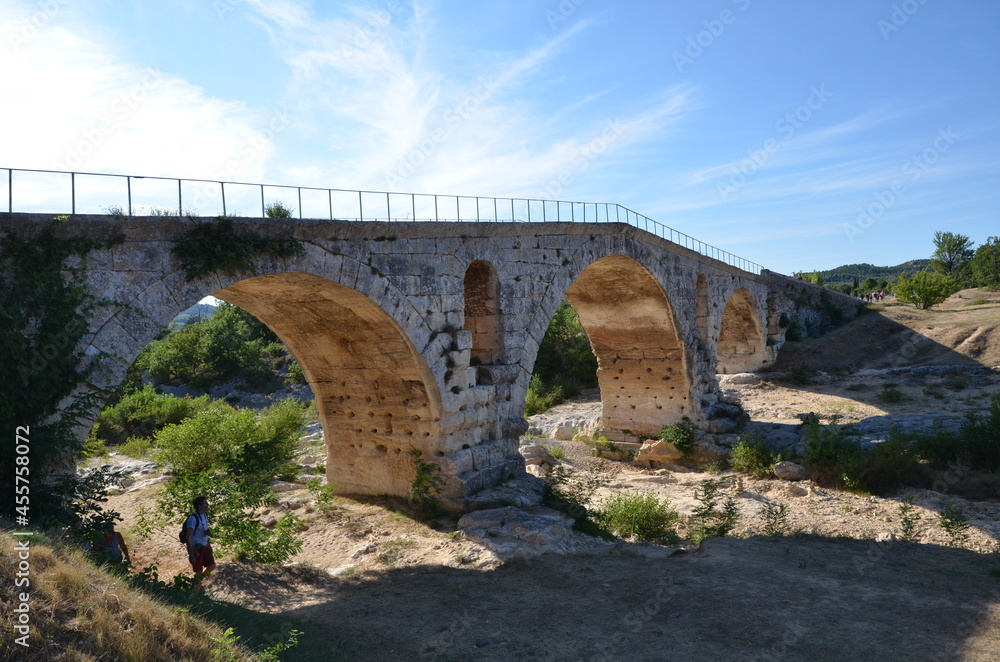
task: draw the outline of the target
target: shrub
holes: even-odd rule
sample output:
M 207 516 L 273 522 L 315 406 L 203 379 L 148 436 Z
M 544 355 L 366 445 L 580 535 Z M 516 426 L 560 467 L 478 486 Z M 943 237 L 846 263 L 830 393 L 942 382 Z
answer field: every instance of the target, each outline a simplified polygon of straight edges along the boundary
M 771 475 L 776 458 L 767 445 L 762 435 L 756 431 L 751 431 L 740 435 L 738 442 L 733 448 L 729 461 L 730 467 L 735 471 L 753 476 L 757 478 L 765 478 Z
M 261 411 L 259 415 L 251 410 L 240 410 L 220 401 L 215 401 L 182 423 L 164 428 L 156 435 L 157 461 L 170 465 L 175 474 L 191 474 L 220 470 L 238 476 L 256 477 L 260 480 L 269 480 L 294 462 L 294 451 L 304 419 L 304 407 L 289 399 L 275 404 Z
M 140 437 L 132 437 L 126 443 L 121 445 L 120 452 L 124 455 L 137 459 L 142 459 L 146 457 L 153 448 L 153 443 L 150 438 Z
M 880 392 L 876 395 L 876 399 L 880 402 L 885 403 L 896 403 L 903 399 L 904 393 L 894 385 L 890 384 L 885 384 Z
M 919 525 L 922 516 L 913 509 L 914 498 L 911 494 L 900 504 L 899 513 L 901 525 L 900 532 L 900 537 L 904 540 L 915 543 L 919 542 L 922 530 Z
M 524 416 L 527 417 L 543 412 L 565 401 L 565 397 L 562 388 L 558 386 L 551 389 L 546 389 L 539 375 L 535 374 L 531 377 L 526 398 Z
M 899 277 L 894 288 L 895 294 L 898 300 L 909 303 L 913 303 L 918 308 L 927 309 L 944 301 L 959 288 L 950 276 L 932 271 L 920 271 L 909 278 L 904 274 Z
M 968 520 L 961 507 L 957 504 L 948 504 L 939 516 L 938 526 L 944 530 L 948 539 L 949 544 L 956 547 L 962 547 L 966 546 L 969 537 L 968 530 L 970 526 Z
M 658 433 L 657 437 L 666 442 L 673 444 L 676 449 L 685 455 L 690 454 L 694 446 L 694 430 L 690 423 L 685 421 L 665 427 Z
M 702 482 L 700 493 L 696 491 L 696 498 L 698 505 L 693 511 L 689 524 L 691 540 L 697 544 L 710 537 L 723 537 L 731 533 L 738 523 L 740 516 L 735 497 L 731 494 L 727 495 L 720 507 L 719 501 L 721 497 L 720 492 L 724 485 L 724 481 L 715 479 Z
M 668 499 L 661 500 L 656 494 L 637 493 L 613 495 L 604 505 L 598 517 L 600 524 L 616 535 L 625 538 L 635 536 L 642 540 L 664 543 L 673 543 L 679 540 L 675 528 L 680 516 L 671 506 Z
M 411 502 L 418 507 L 422 515 L 429 518 L 440 514 L 441 506 L 439 496 L 443 480 L 437 473 L 438 467 L 437 463 L 429 463 L 422 459 L 422 451 L 414 447 L 411 451 L 415 466 L 415 477 L 411 484 Z
M 293 214 L 293 210 L 280 201 L 276 201 L 265 205 L 265 214 L 267 218 L 291 218 Z
M 788 535 L 791 531 L 791 526 L 788 521 L 787 504 L 781 503 L 765 502 L 759 512 L 764 521 L 764 534 L 768 536 L 781 536 Z
M 927 396 L 936 398 L 937 399 L 944 399 L 944 394 L 940 386 L 934 385 L 929 385 L 922 390 L 923 394 Z
M 94 435 L 113 445 L 120 444 L 131 438 L 149 438 L 165 426 L 179 423 L 206 406 L 209 398 L 205 396 L 195 399 L 178 397 L 157 393 L 151 385 L 146 385 L 140 390 L 127 394 L 114 404 L 104 409 L 98 417 Z
M 300 364 L 293 359 L 288 363 L 288 367 L 284 382 L 289 385 L 300 384 L 306 384 L 306 379 Z
M 606 532 L 594 521 L 588 508 L 589 503 L 596 491 L 610 482 L 610 466 L 607 461 L 592 457 L 587 462 L 582 472 L 573 473 L 563 465 L 558 465 L 546 476 L 547 490 L 546 500 L 549 505 L 567 513 L 576 520 L 574 528 L 595 535 L 606 536 Z

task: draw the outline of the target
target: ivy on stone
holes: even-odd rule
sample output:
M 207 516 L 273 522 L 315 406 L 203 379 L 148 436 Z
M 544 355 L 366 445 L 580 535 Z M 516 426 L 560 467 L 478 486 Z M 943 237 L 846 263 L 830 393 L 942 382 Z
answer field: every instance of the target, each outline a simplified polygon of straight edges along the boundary
M 180 262 L 186 278 L 189 282 L 217 272 L 233 275 L 243 272 L 251 272 L 256 261 L 267 254 L 280 258 L 299 256 L 305 249 L 301 241 L 288 237 L 269 238 L 249 230 L 237 230 L 229 217 L 219 217 L 213 222 L 197 223 L 180 237 L 172 251 Z
M 98 409 L 106 394 L 96 389 L 70 403 L 63 402 L 80 384 L 88 382 L 98 366 L 99 356 L 84 357 L 80 342 L 89 332 L 89 320 L 97 308 L 114 303 L 94 297 L 86 288 L 87 255 L 95 250 L 109 248 L 124 241 L 123 234 L 107 240 L 59 236 L 59 230 L 66 217 L 57 217 L 35 236 L 25 237 L 7 230 L 0 239 L 0 360 L 0 378 L 4 392 L 0 402 L 0 431 L 11 436 L 20 425 L 30 427 L 29 463 L 32 479 L 31 508 L 33 524 L 65 519 L 64 495 L 48 494 L 38 478 L 47 474 L 68 456 L 74 456 L 80 443 L 74 429 Z M 0 490 L 4 495 L 0 512 L 10 515 L 14 504 L 14 471 L 0 474 Z M 0 447 L 0 466 L 14 467 L 14 443 L 2 443 Z

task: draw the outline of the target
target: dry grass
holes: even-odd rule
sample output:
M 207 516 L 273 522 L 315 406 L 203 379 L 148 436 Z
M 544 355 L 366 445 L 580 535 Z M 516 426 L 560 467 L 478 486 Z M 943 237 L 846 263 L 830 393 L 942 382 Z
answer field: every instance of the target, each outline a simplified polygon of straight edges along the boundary
M 82 552 L 62 544 L 30 543 L 30 647 L 26 649 L 15 643 L 15 592 L 14 583 L 18 560 L 13 536 L 0 532 L 0 578 L 5 590 L 0 596 L 0 658 L 4 659 L 88 662 L 100 660 L 144 661 L 151 660 L 213 660 L 213 649 L 221 647 L 211 639 L 221 637 L 221 630 L 182 610 L 165 605 L 142 593 L 134 590 L 89 561 Z M 252 656 L 248 649 L 233 649 L 226 660 L 251 660 Z

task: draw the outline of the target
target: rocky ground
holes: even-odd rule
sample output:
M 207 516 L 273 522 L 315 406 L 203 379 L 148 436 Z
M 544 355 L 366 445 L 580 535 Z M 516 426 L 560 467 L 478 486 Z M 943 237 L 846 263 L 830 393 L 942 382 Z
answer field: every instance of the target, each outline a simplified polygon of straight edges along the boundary
M 398 501 L 338 499 L 332 507 L 320 510 L 303 484 L 275 484 L 279 503 L 261 515 L 272 519 L 291 509 L 303 519 L 303 549 L 288 567 L 270 569 L 224 561 L 208 586 L 211 597 L 268 615 L 282 632 L 293 626 L 306 632 L 294 659 L 355 660 L 706 660 L 1000 660 L 1000 480 L 993 497 L 970 501 L 940 491 L 908 489 L 888 497 L 869 497 L 822 488 L 807 480 L 754 479 L 675 465 L 653 468 L 605 460 L 596 471 L 606 479 L 596 503 L 622 492 L 647 492 L 668 498 L 681 515 L 690 515 L 703 481 L 724 479 L 742 514 L 734 537 L 668 546 L 594 539 L 572 530 L 568 517 L 549 509 L 507 510 L 422 524 L 407 516 Z M 893 303 L 821 338 L 788 345 L 772 374 L 721 376 L 722 389 L 750 415 L 749 427 L 792 454 L 799 443 L 803 416 L 809 412 L 850 425 L 862 439 L 877 444 L 892 423 L 918 429 L 937 419 L 950 426 L 968 411 L 982 411 L 998 390 L 1000 295 L 965 291 L 937 310 L 919 311 Z M 523 450 L 537 473 L 558 464 L 577 474 L 593 463 L 590 447 L 572 437 L 598 434 L 599 405 L 594 392 L 533 418 Z M 186 569 L 183 552 L 170 527 L 146 541 L 130 540 L 136 562 L 159 564 L 162 576 Z M 154 502 L 159 470 L 143 464 L 123 492 L 108 503 L 133 523 L 139 507 Z M 971 534 L 963 550 L 948 546 L 937 517 L 946 505 L 957 503 L 970 518 Z M 911 496 L 921 529 L 919 544 L 900 541 L 900 504 Z M 764 537 L 763 506 L 785 504 L 789 536 Z M 303 441 L 303 466 L 315 467 L 326 453 L 316 428 Z M 699 445 L 723 452 L 735 442 L 735 435 L 700 436 Z M 897 402 L 884 402 L 880 396 L 887 383 L 903 393 Z

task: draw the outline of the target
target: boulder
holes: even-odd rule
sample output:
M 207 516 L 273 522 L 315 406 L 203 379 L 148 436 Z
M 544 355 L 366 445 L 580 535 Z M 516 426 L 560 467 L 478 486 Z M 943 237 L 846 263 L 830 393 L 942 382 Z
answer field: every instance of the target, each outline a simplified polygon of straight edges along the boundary
M 788 461 L 783 461 L 775 464 L 773 468 L 774 473 L 779 479 L 795 481 L 807 478 L 808 472 L 804 466 Z
M 553 459 L 546 448 L 537 444 L 528 444 L 520 448 L 520 454 L 524 457 L 526 465 L 534 465 L 551 464 Z
M 662 465 L 673 464 L 680 461 L 684 455 L 673 444 L 662 440 L 656 439 L 644 442 L 637 455 L 634 461 L 636 465 L 652 467 L 657 467 Z

